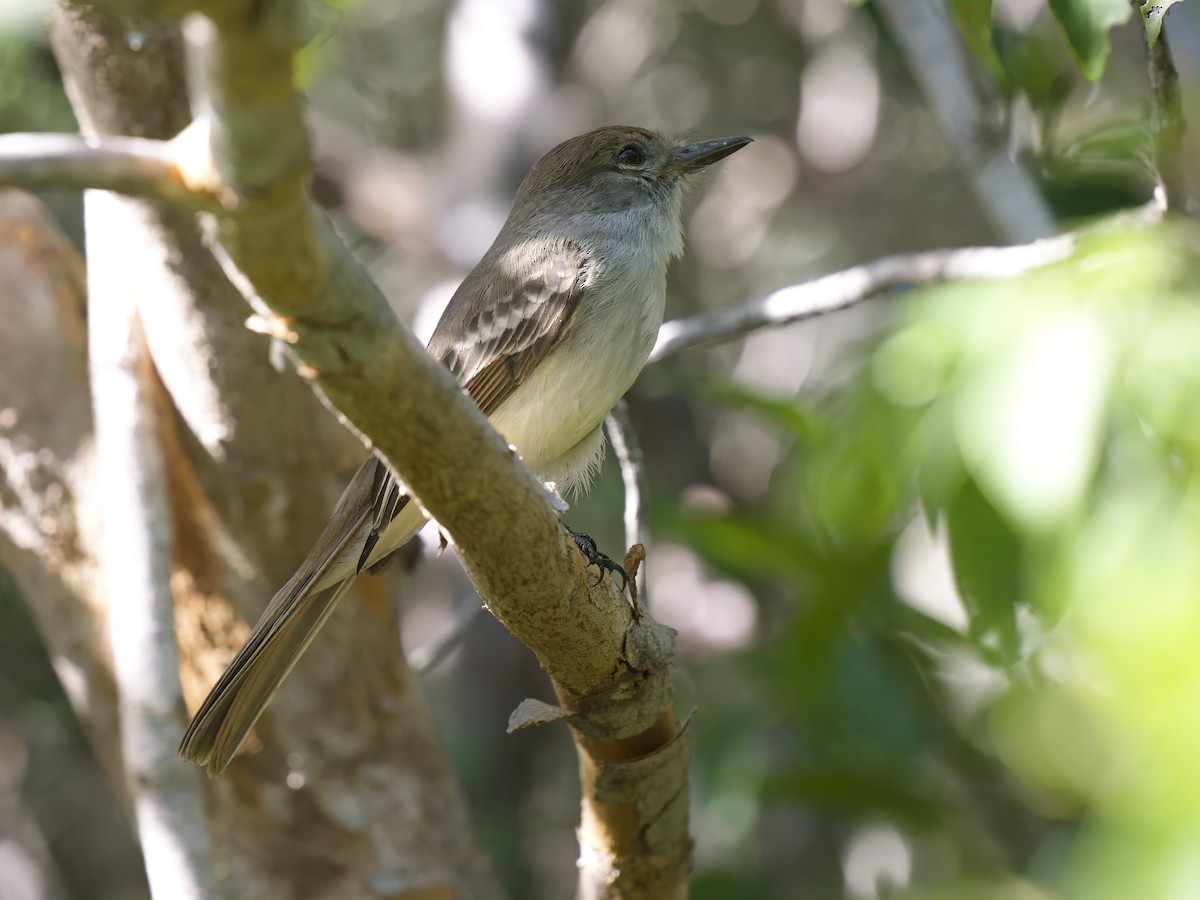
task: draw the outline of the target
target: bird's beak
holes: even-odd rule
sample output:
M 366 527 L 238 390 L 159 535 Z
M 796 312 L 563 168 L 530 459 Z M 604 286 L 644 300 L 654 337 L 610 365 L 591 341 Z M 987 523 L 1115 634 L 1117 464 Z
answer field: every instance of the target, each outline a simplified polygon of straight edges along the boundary
M 673 160 L 674 165 L 683 173 L 694 172 L 728 156 L 750 143 L 753 139 L 748 136 L 722 138 L 690 144 L 678 151 Z

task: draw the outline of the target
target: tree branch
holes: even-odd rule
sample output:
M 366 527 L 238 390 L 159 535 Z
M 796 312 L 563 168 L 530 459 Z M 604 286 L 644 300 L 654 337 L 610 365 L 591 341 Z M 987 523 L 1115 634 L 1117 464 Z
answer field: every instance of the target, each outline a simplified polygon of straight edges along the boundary
M 610 580 L 597 587 L 534 476 L 521 464 L 453 380 L 398 323 L 388 304 L 307 197 L 299 118 L 292 89 L 291 51 L 297 43 L 291 14 L 270 2 L 251 6 L 230 2 L 208 21 L 193 18 L 186 29 L 196 72 L 202 73 L 200 110 L 211 109 L 211 156 L 220 182 L 237 193 L 238 207 L 219 216 L 215 233 L 224 270 L 259 312 L 258 328 L 287 344 L 302 361 L 300 371 L 400 472 L 408 487 L 455 541 L 466 569 L 491 611 L 540 658 L 570 715 L 584 769 L 599 772 L 636 755 L 640 776 L 671 787 L 669 817 L 641 801 L 657 793 L 628 779 L 601 779 L 584 795 L 584 820 L 608 823 L 604 829 L 587 830 L 588 896 L 665 896 L 680 890 L 691 864 L 686 815 L 687 740 L 680 738 L 670 703 L 671 634 L 646 616 L 638 616 Z
M 395 608 L 385 580 L 363 579 L 259 722 L 258 739 L 219 782 L 208 783 L 207 811 L 224 888 L 246 896 L 366 897 L 440 891 L 480 900 L 499 896 L 494 876 L 475 839 L 465 799 L 436 733 L 428 705 L 402 659 Z M 185 691 L 196 704 L 246 633 L 245 618 L 255 618 L 325 521 L 342 479 L 362 460 L 362 446 L 318 406 L 306 383 L 271 366 L 269 340 L 244 328 L 248 308 L 208 252 L 192 214 L 142 203 L 138 233 L 124 235 L 144 247 L 130 276 L 142 284 L 139 309 L 155 362 L 181 417 L 168 414 L 162 439 L 171 478 L 176 564 L 173 580 Z M 77 117 L 87 130 L 167 138 L 184 131 L 190 119 L 178 28 L 169 23 L 114 21 L 85 9 L 67 8 L 53 17 L 53 43 Z M 187 131 L 193 175 L 213 172 L 203 123 Z M 132 26 L 145 38 L 135 51 L 124 38 Z
M 886 294 L 956 280 L 1010 278 L 1070 257 L 1082 237 L 1116 228 L 1159 221 L 1165 208 L 1155 200 L 1139 209 L 1113 216 L 1094 226 L 1016 246 L 939 250 L 888 257 L 775 291 L 767 297 L 721 311 L 667 322 L 661 328 L 649 361 L 656 362 L 693 349 L 729 341 L 761 329 L 778 327 L 831 313 Z
M 222 204 L 215 194 L 198 185 L 189 186 L 180 158 L 180 146 L 176 142 L 130 137 L 104 137 L 86 138 L 79 135 L 10 133 L 0 136 L 0 184 L 32 190 L 74 190 L 97 189 L 164 202 L 193 211 L 218 211 Z
M 1000 129 L 989 124 L 974 85 L 976 80 L 959 36 L 939 0 L 878 0 L 877 5 L 905 52 L 909 66 L 941 122 L 942 131 L 976 195 L 1000 236 L 1010 243 L 1024 243 L 1050 235 L 1055 229 L 1054 218 L 1034 180 L 1009 157 Z
M 184 771 L 176 764 L 175 749 L 183 732 L 178 714 L 183 705 L 174 628 L 174 602 L 169 586 L 172 568 L 170 505 L 165 463 L 158 438 L 152 373 L 129 276 L 138 244 L 128 242 L 129 200 L 102 193 L 89 193 L 85 198 L 88 268 L 90 376 L 96 427 L 98 471 L 105 512 L 104 567 L 109 599 L 109 626 L 120 715 L 122 754 L 150 885 L 154 896 L 195 900 L 215 894 L 216 886 L 203 808 L 199 773 Z
M 887 293 L 958 279 L 1007 278 L 1069 257 L 1075 245 L 1077 235 L 1067 234 L 1018 246 L 941 250 L 889 257 L 778 290 L 762 299 L 725 310 L 664 323 L 650 358 L 652 363 L 685 351 L 734 339 L 767 327 L 778 327 L 835 312 Z
M 1145 17 L 1140 0 L 1131 0 L 1137 20 L 1142 23 L 1147 55 L 1148 78 L 1154 97 L 1151 119 L 1151 130 L 1154 138 L 1156 167 L 1164 191 L 1167 209 L 1173 212 L 1185 212 L 1189 195 L 1189 185 L 1183 161 L 1183 141 L 1186 130 L 1186 120 L 1183 114 L 1179 78 L 1169 46 L 1164 21 L 1156 39 L 1152 41 L 1145 28 Z
M 78 253 L 36 199 L 20 191 L 1 191 L 0 196 L 0 280 L 6 287 L 0 295 L 0 470 L 0 565 L 13 576 L 28 606 L 63 688 L 124 808 L 131 810 L 120 750 L 117 692 L 113 676 L 101 555 L 102 519 L 95 501 L 95 461 L 91 407 L 87 381 L 84 269 Z

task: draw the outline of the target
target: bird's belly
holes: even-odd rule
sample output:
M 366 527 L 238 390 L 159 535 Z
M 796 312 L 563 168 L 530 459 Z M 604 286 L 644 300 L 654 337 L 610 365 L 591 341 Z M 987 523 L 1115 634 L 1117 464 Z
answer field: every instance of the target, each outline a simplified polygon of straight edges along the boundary
M 561 344 L 541 363 L 518 390 L 492 414 L 491 423 L 516 448 L 530 468 L 545 479 L 570 482 L 596 463 L 600 447 L 598 428 L 604 417 L 631 386 L 646 362 L 661 321 L 661 304 L 639 304 L 643 313 L 635 323 L 583 322 L 565 335 Z

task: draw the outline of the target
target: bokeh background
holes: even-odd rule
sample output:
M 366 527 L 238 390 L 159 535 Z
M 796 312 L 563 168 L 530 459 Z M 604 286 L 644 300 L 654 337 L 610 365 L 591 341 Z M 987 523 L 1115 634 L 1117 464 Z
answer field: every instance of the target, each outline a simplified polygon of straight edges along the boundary
M 693 786 L 694 898 L 1200 898 L 1200 297 L 1200 238 L 1190 225 L 1104 224 L 1111 215 L 1147 204 L 1154 190 L 1144 40 L 1137 18 L 1111 31 L 1112 53 L 1098 82 L 1088 80 L 1043 0 L 994 0 L 990 49 L 970 74 L 991 124 L 1030 173 L 1063 230 L 1093 225 L 1070 260 L 1011 280 L 917 287 L 828 316 L 683 355 L 649 368 L 628 398 L 649 478 L 649 601 L 656 616 L 679 631 L 678 708 L 697 711 Z M 427 335 L 456 284 L 492 241 L 527 166 L 558 140 L 603 124 L 634 123 L 698 138 L 748 133 L 756 139 L 693 191 L 687 209 L 688 254 L 670 271 L 669 319 L 722 309 L 878 256 L 1001 242 L 913 75 L 929 60 L 908 57 L 876 5 L 827 0 L 337 0 L 312 7 L 312 36 L 300 67 L 317 161 L 317 191 L 406 321 Z M 405 590 L 405 642 L 417 660 L 451 651 L 423 676 L 490 853 L 514 897 L 560 899 L 572 891 L 578 794 L 574 752 L 561 727 L 504 734 L 510 709 L 549 688 L 532 657 L 477 607 L 452 555 L 427 554 Z M 70 896 L 111 899 L 146 896 L 135 842 L 79 731 L 15 590 L 0 572 L 0 869 L 32 866 L 23 847 L 41 844 Z M 34 4 L 0 5 L 0 131 L 75 130 Z M 621 482 L 614 463 L 569 518 L 615 555 L 621 543 Z M 1183 2 L 1166 19 L 1189 119 L 1197 122 L 1200 12 Z M 68 234 L 81 235 L 77 198 L 47 197 Z M 471 622 L 453 649 L 441 644 L 465 617 Z

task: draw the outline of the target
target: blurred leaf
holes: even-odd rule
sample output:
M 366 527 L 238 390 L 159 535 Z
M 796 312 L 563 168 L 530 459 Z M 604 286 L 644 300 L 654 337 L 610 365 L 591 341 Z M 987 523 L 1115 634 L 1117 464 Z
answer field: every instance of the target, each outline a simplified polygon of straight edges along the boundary
M 298 90 L 308 89 L 329 70 L 331 63 L 330 57 L 333 52 L 331 45 L 338 34 L 341 22 L 340 13 L 336 13 L 319 6 L 313 24 L 320 20 L 319 28 L 296 54 L 294 59 L 293 82 Z M 334 3 L 327 4 L 336 11 L 340 7 Z
M 725 900 L 732 897 L 753 897 L 768 900 L 781 896 L 775 892 L 763 874 L 748 871 L 746 867 L 723 869 L 705 867 L 698 870 L 690 879 L 689 892 L 692 900 Z
M 912 452 L 917 462 L 916 483 L 921 509 L 931 529 L 935 526 L 941 509 L 953 501 L 967 476 L 957 442 L 949 437 L 955 433 L 955 404 L 944 399 L 927 410 L 911 433 Z
M 993 29 L 992 40 L 1004 68 L 1009 77 L 1029 99 L 1035 110 L 1043 120 L 1043 129 L 1052 133 L 1053 128 L 1046 126 L 1053 122 L 1070 93 L 1077 69 L 1073 56 L 1063 47 L 1063 42 L 1053 30 L 1034 27 L 1021 31 L 998 28 Z
M 755 412 L 788 435 L 798 438 L 818 438 L 826 433 L 826 423 L 820 413 L 802 398 L 794 397 L 773 397 L 732 381 L 719 381 L 715 379 L 695 381 L 689 386 L 697 397 L 731 408 Z
M 983 358 L 957 395 L 955 426 L 963 458 L 982 488 L 1004 513 L 1028 529 L 1041 532 L 1054 528 L 1079 508 L 1098 456 L 1111 376 L 1113 351 L 1101 316 L 1093 309 L 1069 308 L 1085 297 L 1089 286 L 1083 279 L 1056 278 L 1051 272 L 1041 287 L 1057 286 L 1062 311 L 1014 303 L 1008 325 L 1011 330 L 993 349 L 992 359 Z
M 1098 127 L 1074 135 L 1060 146 L 1048 146 L 1043 156 L 1040 177 L 1043 191 L 1058 217 L 1064 219 L 1099 215 L 1113 210 L 1140 205 L 1151 198 L 1157 182 L 1151 135 L 1143 120 L 1126 118 L 1102 122 Z
M 951 647 L 979 656 L 986 663 L 999 664 L 998 653 L 991 648 L 980 645 L 950 625 L 910 605 L 898 596 L 882 610 L 877 629 L 887 629 L 888 636 L 900 639 L 902 645 L 921 654 L 928 654 L 932 648 L 940 653 Z
M 838 548 L 869 546 L 891 539 L 905 523 L 911 494 L 913 461 L 907 437 L 918 414 L 913 410 L 888 403 L 871 382 L 865 380 L 837 399 L 830 411 L 828 438 L 803 447 L 801 482 L 804 507 L 811 515 L 819 535 Z
M 986 647 L 993 633 L 1005 660 L 1009 663 L 1016 661 L 1019 650 L 1015 605 L 1020 595 L 1021 552 L 1019 540 L 983 495 L 974 481 L 967 480 L 955 500 L 944 510 L 955 580 L 970 618 L 970 629 L 973 637 Z
M 883 815 L 911 825 L 927 826 L 936 821 L 936 815 L 925 792 L 890 771 L 868 772 L 857 766 L 837 767 L 835 763 L 798 770 L 768 780 L 766 787 L 769 795 L 797 800 L 809 805 L 841 812 L 875 816 Z
M 676 515 L 666 514 L 658 526 L 666 533 L 678 537 L 710 561 L 733 573 L 750 579 L 782 577 L 793 581 L 811 576 L 824 565 L 820 557 L 809 547 L 806 539 L 788 526 L 742 515 L 714 516 L 683 512 Z
M 992 0 L 949 0 L 950 11 L 956 22 L 968 47 L 976 59 L 996 80 L 1001 87 L 1007 90 L 1009 83 L 1009 76 L 998 54 L 993 38 L 992 13 Z
M 1116 161 L 1136 160 L 1148 165 L 1153 151 L 1151 135 L 1143 120 L 1139 118 L 1123 118 L 1105 121 L 1095 128 L 1076 134 L 1056 151 L 1056 158 L 1061 161 L 1078 165 Z
M 802 707 L 804 718 L 811 720 L 822 710 L 828 715 L 828 707 L 821 699 L 831 692 L 848 629 L 865 598 L 863 567 L 857 567 L 853 572 L 835 568 L 832 578 L 808 592 L 778 643 L 771 648 L 776 653 L 767 660 L 779 675 L 778 682 L 785 686 L 780 692 L 788 708 Z M 833 739 L 832 731 L 825 734 L 825 738 Z
M 1161 0 L 1161 2 L 1147 2 L 1140 7 L 1145 29 L 1147 46 L 1153 48 L 1157 41 L 1161 32 L 1164 17 L 1169 11 L 1170 7 L 1182 0 Z
M 837 645 L 838 649 L 830 675 L 829 689 L 823 697 L 826 723 L 831 725 L 835 737 L 839 737 L 843 755 L 879 764 L 896 765 L 913 760 L 922 749 L 922 737 L 900 681 L 890 667 L 888 657 L 880 652 L 874 637 L 855 631 L 847 634 Z M 881 589 L 886 582 L 881 578 L 878 584 Z
M 1131 5 L 1125 0 L 1047 0 L 1050 10 L 1058 22 L 1085 76 L 1093 81 L 1098 81 L 1104 71 L 1111 49 L 1108 32 L 1113 27 L 1127 21 L 1131 14 Z

